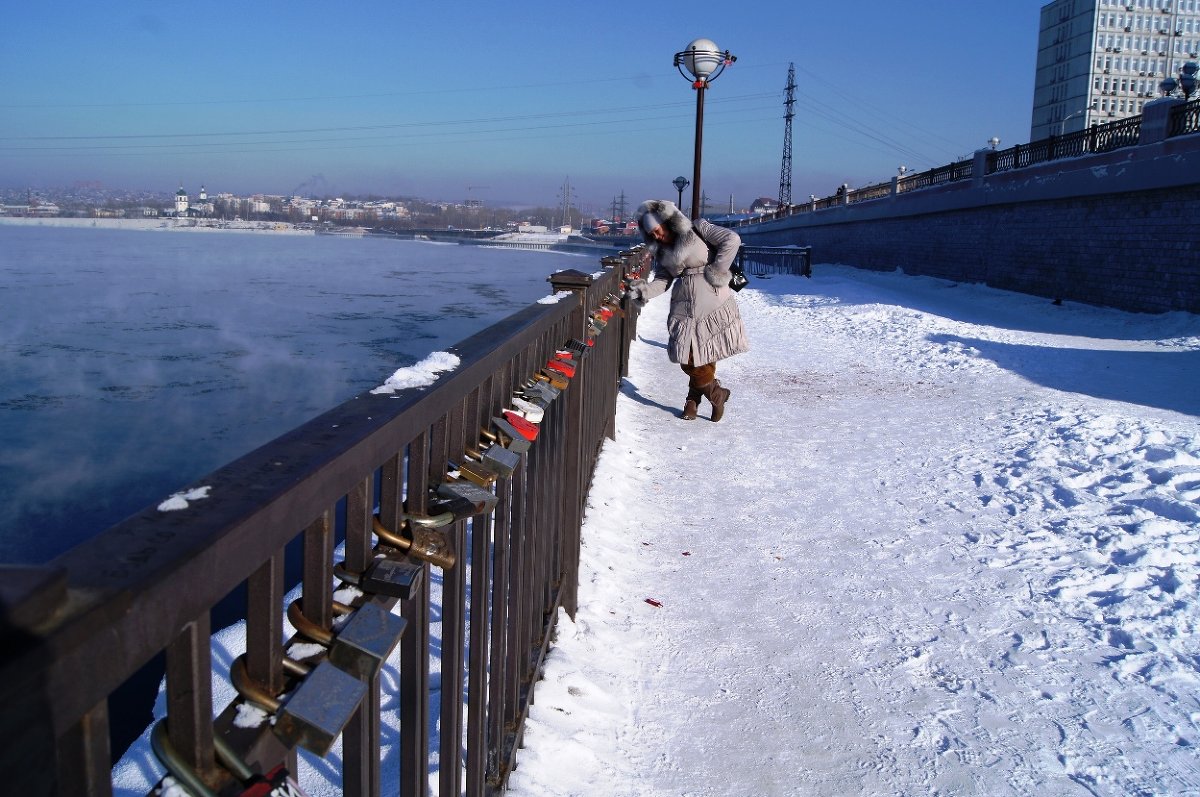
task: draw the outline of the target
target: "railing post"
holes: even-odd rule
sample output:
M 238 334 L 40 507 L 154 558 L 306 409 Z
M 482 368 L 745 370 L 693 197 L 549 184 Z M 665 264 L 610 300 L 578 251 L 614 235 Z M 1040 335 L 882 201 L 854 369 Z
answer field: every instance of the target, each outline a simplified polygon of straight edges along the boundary
M 107 781 L 109 772 L 107 727 L 104 734 L 103 750 L 93 747 L 86 733 L 73 734 L 74 745 L 57 740 L 50 705 L 52 699 L 46 677 L 46 662 L 52 656 L 44 639 L 33 628 L 49 617 L 66 599 L 66 581 L 64 571 L 38 567 L 2 566 L 0 570 L 0 706 L 0 737 L 6 741 L 0 748 L 0 777 L 8 793 L 37 795 L 90 793 L 84 789 L 100 775 Z M 102 770 L 97 771 L 96 759 L 104 758 Z M 103 699 L 97 708 L 103 708 L 108 702 Z
M 562 496 L 563 517 L 566 528 L 562 537 L 566 555 L 564 561 L 575 563 L 579 561 L 580 534 L 585 490 L 582 478 L 590 470 L 584 467 L 582 459 L 588 452 L 583 440 L 584 422 L 584 406 L 589 368 L 581 367 L 576 377 L 576 383 L 567 391 L 564 483 L 570 494 Z M 586 339 L 587 314 L 585 304 L 588 290 L 594 281 L 591 276 L 575 270 L 566 270 L 552 275 L 549 279 L 554 292 L 569 291 L 575 294 L 576 305 L 568 323 L 569 334 L 581 340 Z M 562 606 L 574 621 L 578 605 L 578 573 L 576 567 L 568 567 L 564 577 L 562 593 Z

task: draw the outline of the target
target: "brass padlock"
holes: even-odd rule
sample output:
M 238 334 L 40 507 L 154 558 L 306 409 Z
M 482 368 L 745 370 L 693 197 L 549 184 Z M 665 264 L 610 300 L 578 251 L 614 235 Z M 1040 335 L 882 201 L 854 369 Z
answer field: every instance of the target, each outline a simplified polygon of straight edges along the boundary
M 569 386 L 569 382 L 562 374 L 543 369 L 536 374 L 535 373 L 534 378 L 540 381 L 546 381 L 558 390 L 564 390 Z
M 373 516 L 373 531 L 382 543 L 398 549 L 413 557 L 430 563 L 444 570 L 454 567 L 456 557 L 450 537 L 440 530 L 406 524 L 410 537 L 405 537 L 385 527 L 378 516 Z
M 460 464 L 450 462 L 451 476 L 459 476 L 484 488 L 491 488 L 498 479 L 498 474 L 476 462 L 465 460 Z
M 213 742 L 215 757 L 241 785 L 240 797 L 308 797 L 308 793 L 303 790 L 284 764 L 278 765 L 264 775 L 256 773 L 234 750 L 221 733 L 214 731 Z M 154 726 L 150 739 L 153 752 L 170 774 L 192 797 L 217 797 L 217 793 L 208 786 L 175 749 L 170 740 L 165 717 Z M 229 793 L 231 786 L 221 790 L 222 795 Z

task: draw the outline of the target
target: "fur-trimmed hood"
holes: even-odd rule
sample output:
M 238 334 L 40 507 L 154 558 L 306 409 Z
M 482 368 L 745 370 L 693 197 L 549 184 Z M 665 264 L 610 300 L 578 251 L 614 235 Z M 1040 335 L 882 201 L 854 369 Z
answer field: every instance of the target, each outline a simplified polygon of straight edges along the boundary
M 655 252 L 662 245 L 648 234 L 642 227 L 642 219 L 647 213 L 652 212 L 662 220 L 662 224 L 674 234 L 675 240 L 674 247 L 687 240 L 694 232 L 691 220 L 678 209 L 676 205 L 668 200 L 651 199 L 642 203 L 637 210 L 638 227 L 646 244 Z

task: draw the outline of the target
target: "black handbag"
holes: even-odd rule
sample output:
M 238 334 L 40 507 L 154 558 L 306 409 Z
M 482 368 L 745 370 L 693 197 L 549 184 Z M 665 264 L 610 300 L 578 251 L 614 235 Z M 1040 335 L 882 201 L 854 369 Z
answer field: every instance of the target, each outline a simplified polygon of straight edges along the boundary
M 731 278 L 729 286 L 733 291 L 738 292 L 748 285 L 749 280 L 743 269 L 740 265 L 734 264 L 731 268 Z

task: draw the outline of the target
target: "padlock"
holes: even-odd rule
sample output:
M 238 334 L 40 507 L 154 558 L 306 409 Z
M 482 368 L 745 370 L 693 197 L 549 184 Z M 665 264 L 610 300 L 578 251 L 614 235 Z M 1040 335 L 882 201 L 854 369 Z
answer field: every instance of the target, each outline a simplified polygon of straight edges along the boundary
M 546 363 L 546 367 L 550 370 L 556 371 L 569 378 L 574 377 L 575 373 L 575 368 L 560 361 L 555 360 L 551 360 Z
M 406 537 L 385 527 L 377 514 L 373 519 L 373 531 L 382 543 L 398 549 L 417 559 L 428 562 L 442 569 L 450 569 L 455 565 L 456 557 L 450 538 L 446 533 L 439 530 L 406 524 L 410 536 Z
M 476 505 L 477 510 L 476 514 L 487 514 L 493 511 L 498 501 L 498 497 L 491 491 L 464 480 L 447 480 L 437 486 L 436 491 L 438 496 L 449 499 L 461 498 L 471 502 Z
M 523 391 L 528 392 L 532 390 L 542 395 L 548 400 L 552 402 L 560 396 L 562 391 L 555 387 L 545 380 L 540 380 L 531 377 L 523 386 Z
M 367 684 L 324 660 L 305 678 L 282 706 L 272 727 L 275 733 L 291 746 L 297 745 L 324 757 L 358 709 L 367 691 Z
M 430 510 L 440 512 L 448 512 L 454 516 L 456 521 L 467 519 L 483 511 L 474 503 L 462 498 L 445 499 L 435 497 L 431 499 Z
M 470 481 L 484 488 L 491 488 L 498 479 L 498 474 L 476 462 L 464 460 L 460 463 L 449 462 L 451 474 Z
M 544 408 L 521 397 L 515 395 L 510 399 L 514 409 L 522 414 L 525 418 L 534 423 L 540 423 L 544 416 Z
M 513 395 L 536 406 L 544 411 L 548 408 L 553 401 L 553 398 L 539 389 L 523 385 Z
M 400 640 L 406 626 L 406 621 L 373 602 L 368 602 L 360 606 L 348 621 L 339 630 L 329 650 L 328 661 L 349 674 L 368 682 L 378 674 Z
M 251 681 L 245 669 L 245 655 L 235 659 L 230 668 L 230 679 L 242 699 L 274 715 L 271 727 L 288 747 L 300 746 L 323 757 L 328 751 L 358 708 L 366 692 L 366 684 L 327 661 L 322 661 L 303 678 L 285 701 L 269 694 Z
M 589 348 L 587 343 L 585 341 L 578 339 L 570 339 L 566 345 L 566 348 L 574 352 L 580 357 L 584 356 Z
M 501 477 L 510 477 L 520 464 L 521 460 L 519 455 L 498 444 L 492 444 L 481 452 L 472 449 L 467 451 L 467 455 L 476 457 L 481 464 L 494 471 Z
M 424 571 L 423 566 L 410 561 L 392 559 L 385 557 L 375 559 L 357 581 L 357 586 L 365 592 L 393 597 L 410 601 L 415 595 Z
M 508 410 L 502 412 L 503 418 L 522 436 L 531 441 L 535 440 L 540 430 L 538 426 L 532 423 L 518 413 Z
M 569 382 L 565 376 L 559 372 L 546 369 L 543 369 L 533 376 L 537 380 L 547 382 L 560 391 L 565 389 L 569 386 Z
M 233 749 L 220 733 L 214 731 L 213 742 L 217 760 L 241 785 L 240 797 L 308 797 L 308 793 L 303 790 L 284 764 L 280 764 L 264 775 L 256 773 Z M 171 775 L 187 792 L 195 797 L 218 797 L 216 793 L 187 765 L 171 744 L 165 718 L 154 725 L 150 739 L 153 752 Z M 227 788 L 220 793 L 229 794 L 231 789 Z
M 504 418 L 494 418 L 492 420 L 495 431 L 489 433 L 497 435 L 497 441 L 517 453 L 525 453 L 530 449 L 532 438 L 526 437 Z

